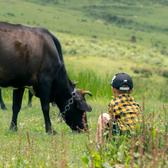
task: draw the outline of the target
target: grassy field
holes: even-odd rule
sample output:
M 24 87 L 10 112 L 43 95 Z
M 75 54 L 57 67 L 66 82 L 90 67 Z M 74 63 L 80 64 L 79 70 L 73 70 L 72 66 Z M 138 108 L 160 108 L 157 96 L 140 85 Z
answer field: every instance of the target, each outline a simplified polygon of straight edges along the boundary
M 52 107 L 50 112 L 53 125 L 57 132 L 57 136 L 48 136 L 44 131 L 44 124 L 40 104 L 38 98 L 33 98 L 33 108 L 27 108 L 27 92 L 25 93 L 22 108 L 18 120 L 18 125 L 19 129 L 17 133 L 10 132 L 8 129 L 11 117 L 12 91 L 9 89 L 4 90 L 3 94 L 8 110 L 6 111 L 0 111 L 0 168 L 19 168 L 23 167 L 40 168 L 52 167 L 61 168 L 108 168 L 115 167 L 114 165 L 129 167 L 167 167 L 168 146 L 167 142 L 168 122 L 167 114 L 168 100 L 168 93 L 167 89 L 168 81 L 168 24 L 167 20 L 168 12 L 168 5 L 167 0 L 151 0 L 145 1 L 117 0 L 87 0 L 83 1 L 79 0 L 3 0 L 0 1 L 0 20 L 15 23 L 20 23 L 33 26 L 39 26 L 46 27 L 58 37 L 62 45 L 66 67 L 71 80 L 78 81 L 78 87 L 90 90 L 93 94 L 92 98 L 87 98 L 88 102 L 92 105 L 93 111 L 88 113 L 89 131 L 88 133 L 77 134 L 72 132 L 65 123 L 58 120 L 58 115 L 59 111 L 56 107 Z M 111 89 L 109 84 L 113 75 L 120 71 L 128 72 L 133 78 L 135 85 L 133 94 L 139 103 L 142 105 L 145 118 L 145 122 L 141 134 L 136 135 L 131 138 L 121 137 L 106 143 L 101 150 L 96 150 L 95 137 L 96 125 L 97 119 L 100 113 L 107 111 L 107 106 L 111 98 Z

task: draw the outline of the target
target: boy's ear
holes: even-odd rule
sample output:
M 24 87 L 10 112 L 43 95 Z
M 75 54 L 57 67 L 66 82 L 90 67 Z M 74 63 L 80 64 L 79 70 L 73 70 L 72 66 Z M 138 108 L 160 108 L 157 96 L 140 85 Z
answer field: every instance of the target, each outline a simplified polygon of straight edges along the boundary
M 115 97 L 118 93 L 118 90 L 116 88 L 112 88 L 112 92 Z
M 133 89 L 132 89 L 128 92 L 131 93 L 133 92 Z
M 111 87 L 112 92 L 114 93 L 114 89 L 116 88 Z

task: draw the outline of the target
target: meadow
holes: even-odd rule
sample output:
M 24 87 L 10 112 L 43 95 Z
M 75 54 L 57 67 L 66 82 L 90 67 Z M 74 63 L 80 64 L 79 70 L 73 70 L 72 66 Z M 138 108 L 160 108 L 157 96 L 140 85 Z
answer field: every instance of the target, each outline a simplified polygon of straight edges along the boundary
M 53 125 L 57 133 L 55 136 L 48 136 L 44 130 L 44 123 L 39 100 L 34 97 L 32 109 L 27 107 L 27 92 L 25 93 L 21 111 L 18 120 L 19 131 L 15 133 L 8 130 L 9 125 L 11 118 L 12 94 L 12 90 L 8 89 L 3 90 L 4 100 L 8 109 L 5 111 L 0 110 L 0 167 L 5 168 L 19 168 L 23 167 L 40 168 L 52 167 L 61 168 L 100 168 L 123 167 L 168 167 L 168 145 L 167 141 L 168 123 L 168 93 L 167 89 L 168 81 L 168 30 L 167 13 L 168 5 L 166 0 L 132 1 L 116 0 L 91 0 L 93 1 L 66 0 L 62 1 L 58 0 L 0 0 L 0 20 L 15 23 L 19 23 L 34 26 L 41 26 L 47 28 L 57 36 L 62 45 L 65 63 L 69 75 L 71 79 L 78 82 L 77 87 L 87 89 L 93 93 L 93 97 L 87 97 L 88 103 L 92 105 L 93 111 L 87 114 L 88 118 L 89 128 L 89 132 L 79 134 L 72 132 L 68 126 L 58 118 L 59 112 L 57 108 L 51 106 L 50 113 Z M 123 136 L 119 137 L 112 137 L 105 143 L 101 149 L 97 149 L 95 142 L 96 123 L 99 115 L 103 112 L 107 111 L 107 106 L 111 98 L 111 92 L 110 83 L 112 76 L 116 73 L 122 71 L 127 72 L 133 77 L 134 83 L 134 90 L 133 95 L 142 107 L 144 117 L 143 122 L 143 127 L 132 137 Z

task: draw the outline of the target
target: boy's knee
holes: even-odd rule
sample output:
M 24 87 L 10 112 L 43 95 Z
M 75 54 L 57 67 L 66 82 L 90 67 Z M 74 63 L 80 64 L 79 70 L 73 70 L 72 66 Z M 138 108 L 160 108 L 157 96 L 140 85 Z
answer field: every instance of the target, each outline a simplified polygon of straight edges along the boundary
M 99 117 L 98 122 L 101 123 L 107 124 L 110 120 L 111 118 L 109 114 L 107 113 L 102 113 Z

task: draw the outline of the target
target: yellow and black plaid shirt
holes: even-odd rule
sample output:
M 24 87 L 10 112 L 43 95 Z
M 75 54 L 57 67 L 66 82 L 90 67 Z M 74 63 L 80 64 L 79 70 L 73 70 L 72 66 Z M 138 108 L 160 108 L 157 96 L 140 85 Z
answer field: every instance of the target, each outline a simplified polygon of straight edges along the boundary
M 120 131 L 134 130 L 137 124 L 140 120 L 140 108 L 139 104 L 135 102 L 134 98 L 128 94 L 122 94 L 112 100 L 111 101 L 109 105 L 109 110 L 108 108 L 110 115 L 111 113 L 112 121 L 118 124 Z

